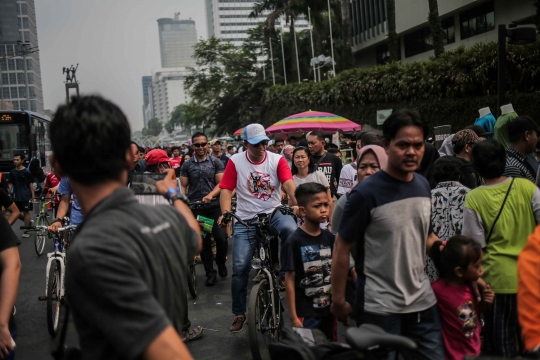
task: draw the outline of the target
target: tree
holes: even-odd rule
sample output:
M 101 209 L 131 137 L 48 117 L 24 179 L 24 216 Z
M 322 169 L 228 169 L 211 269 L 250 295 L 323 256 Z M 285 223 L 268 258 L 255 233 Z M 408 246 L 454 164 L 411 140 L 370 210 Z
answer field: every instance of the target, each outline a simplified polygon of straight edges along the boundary
M 163 127 L 159 119 L 157 118 L 153 118 L 148 121 L 148 127 L 143 129 L 143 135 L 158 136 L 161 132 Z M 145 129 L 147 130 L 145 135 Z
M 398 40 L 396 32 L 396 17 L 395 4 L 395 0 L 387 0 L 388 22 L 388 33 L 389 45 L 390 61 L 394 62 L 398 61 L 399 57 L 398 50 L 399 52 Z
M 428 0 L 429 4 L 429 8 L 428 21 L 433 40 L 434 54 L 436 58 L 444 53 L 444 46 L 445 34 L 442 28 L 438 10 L 438 5 L 437 0 Z

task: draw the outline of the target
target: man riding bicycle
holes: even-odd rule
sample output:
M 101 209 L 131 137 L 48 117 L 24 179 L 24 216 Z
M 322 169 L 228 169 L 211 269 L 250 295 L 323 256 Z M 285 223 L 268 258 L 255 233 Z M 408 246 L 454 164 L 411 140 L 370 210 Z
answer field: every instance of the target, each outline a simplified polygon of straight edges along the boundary
M 228 163 L 220 185 L 221 190 L 220 203 L 222 215 L 231 211 L 232 192 L 236 190 L 237 198 L 237 207 L 236 214 L 248 224 L 255 219 L 257 214 L 263 212 L 269 214 L 277 207 L 281 205 L 281 186 L 292 200 L 292 204 L 296 204 L 295 189 L 291 171 L 286 161 L 282 156 L 266 151 L 269 139 L 266 135 L 264 127 L 259 124 L 250 124 L 244 128 L 242 135 L 245 152 L 233 155 Z M 254 233 L 240 224 L 235 224 L 234 230 L 232 282 L 231 286 L 232 294 L 232 309 L 235 316 L 230 329 L 231 334 L 242 331 L 245 321 L 247 286 L 255 240 Z M 287 216 L 278 211 L 271 220 L 270 227 L 272 233 L 279 236 L 281 240 L 281 262 L 284 258 L 283 253 L 287 239 L 297 228 L 297 224 L 291 216 Z M 221 217 L 219 223 L 224 226 L 221 222 Z

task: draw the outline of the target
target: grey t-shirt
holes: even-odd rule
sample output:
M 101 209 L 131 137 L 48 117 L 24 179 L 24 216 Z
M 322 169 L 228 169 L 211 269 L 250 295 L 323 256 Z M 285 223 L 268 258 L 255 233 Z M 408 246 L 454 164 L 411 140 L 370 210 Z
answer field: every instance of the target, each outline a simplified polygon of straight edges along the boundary
M 151 207 L 139 204 L 129 189 L 119 189 L 95 207 L 77 231 L 73 245 L 69 252 L 66 273 L 66 295 L 80 339 L 81 349 L 85 359 L 136 359 L 167 326 L 172 325 L 179 333 L 187 320 L 186 296 L 186 279 L 189 259 L 195 255 L 198 241 L 196 235 L 179 212 L 171 206 L 159 206 Z

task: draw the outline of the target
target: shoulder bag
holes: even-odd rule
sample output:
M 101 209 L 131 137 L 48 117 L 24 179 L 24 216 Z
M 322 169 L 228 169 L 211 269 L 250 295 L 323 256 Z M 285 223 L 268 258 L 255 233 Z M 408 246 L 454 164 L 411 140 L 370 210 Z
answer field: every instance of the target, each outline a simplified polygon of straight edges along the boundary
M 504 199 L 498 214 L 493 224 L 492 225 L 488 235 L 486 238 L 486 245 L 488 244 L 492 234 L 494 228 L 501 214 L 508 197 L 509 194 L 515 179 L 513 177 L 507 191 Z

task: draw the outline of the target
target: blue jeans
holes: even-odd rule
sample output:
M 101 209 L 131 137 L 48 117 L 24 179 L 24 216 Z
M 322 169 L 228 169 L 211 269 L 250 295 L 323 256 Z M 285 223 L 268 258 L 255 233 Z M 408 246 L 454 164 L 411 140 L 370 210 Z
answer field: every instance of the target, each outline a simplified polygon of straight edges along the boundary
M 415 351 L 407 350 L 400 350 L 400 354 L 406 359 L 424 360 L 433 360 L 444 359 L 444 348 L 442 336 L 441 322 L 437 305 L 435 305 L 423 311 L 405 314 L 400 314 L 382 315 L 363 312 L 356 321 L 358 325 L 364 323 L 377 325 L 383 329 L 387 333 L 405 336 L 416 342 L 418 347 Z M 388 355 L 387 359 L 397 359 L 397 353 L 393 352 Z M 380 355 L 377 356 L 380 360 Z
M 246 307 L 247 287 L 253 254 L 255 247 L 255 228 L 251 226 L 251 231 L 241 224 L 235 222 L 232 252 L 232 279 L 231 283 L 232 303 L 232 310 L 235 315 L 241 315 L 246 313 Z M 284 255 L 285 243 L 289 236 L 293 232 L 297 229 L 297 225 L 292 216 L 282 214 L 278 210 L 270 222 L 270 229 L 273 234 L 279 236 L 281 240 L 281 263 L 283 263 Z

